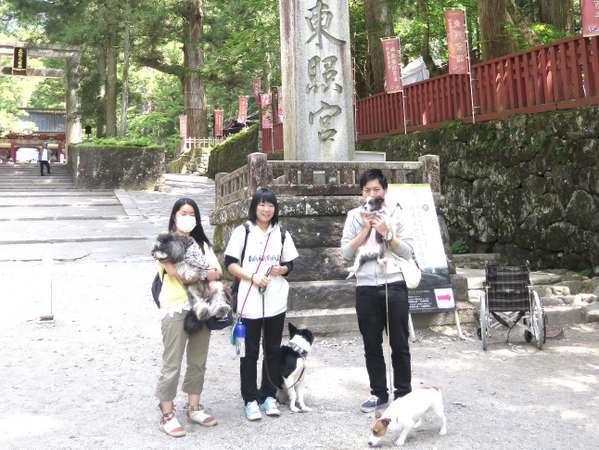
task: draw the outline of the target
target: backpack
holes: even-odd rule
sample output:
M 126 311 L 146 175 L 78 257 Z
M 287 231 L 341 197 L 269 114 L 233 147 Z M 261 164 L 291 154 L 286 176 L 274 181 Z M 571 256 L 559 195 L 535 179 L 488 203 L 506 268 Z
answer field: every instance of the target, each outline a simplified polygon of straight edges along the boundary
M 161 278 L 159 274 L 160 273 L 156 273 L 151 286 L 152 297 L 157 307 L 160 308 L 160 303 L 159 298 L 163 282 L 164 272 L 163 273 L 163 277 Z
M 241 281 L 239 277 L 235 277 L 231 286 L 231 290 L 232 300 L 231 304 L 233 311 L 237 311 L 237 299 L 240 282 Z M 250 230 L 249 225 L 246 221 L 243 225 L 245 230 L 245 236 L 241 256 L 239 263 L 241 265 L 244 260 L 249 232 Z M 283 249 L 286 236 L 286 230 L 279 225 L 280 230 L 281 234 L 281 243 Z

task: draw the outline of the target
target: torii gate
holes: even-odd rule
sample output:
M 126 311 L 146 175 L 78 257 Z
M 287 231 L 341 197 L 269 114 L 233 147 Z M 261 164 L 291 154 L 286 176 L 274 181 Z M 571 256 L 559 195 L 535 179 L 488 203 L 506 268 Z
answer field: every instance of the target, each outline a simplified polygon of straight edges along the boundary
M 31 76 L 37 76 L 49 78 L 65 78 L 66 123 L 65 130 L 66 139 L 65 146 L 65 158 L 68 158 L 68 144 L 73 143 L 78 143 L 82 141 L 81 134 L 80 100 L 78 96 L 78 91 L 80 79 L 79 69 L 80 63 L 80 50 L 76 47 L 69 48 L 57 45 L 46 46 L 32 45 L 22 42 L 0 42 L 0 55 L 14 55 L 14 67 L 0 68 L 0 75 Z M 27 57 L 37 57 L 65 59 L 65 70 L 57 69 L 32 69 L 26 67 Z

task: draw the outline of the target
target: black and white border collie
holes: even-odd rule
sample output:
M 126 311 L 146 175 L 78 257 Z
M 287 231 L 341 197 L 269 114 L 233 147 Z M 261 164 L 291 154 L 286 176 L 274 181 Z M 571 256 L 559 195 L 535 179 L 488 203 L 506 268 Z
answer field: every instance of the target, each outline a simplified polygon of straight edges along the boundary
M 289 337 L 288 345 L 282 345 L 280 352 L 280 371 L 282 378 L 282 385 L 276 395 L 281 403 L 286 403 L 287 398 L 289 401 L 289 407 L 292 412 L 306 412 L 311 411 L 311 408 L 307 407 L 304 400 L 305 389 L 304 384 L 306 376 L 306 358 L 311 349 L 314 340 L 313 333 L 307 329 L 299 329 L 291 323 L 288 323 Z

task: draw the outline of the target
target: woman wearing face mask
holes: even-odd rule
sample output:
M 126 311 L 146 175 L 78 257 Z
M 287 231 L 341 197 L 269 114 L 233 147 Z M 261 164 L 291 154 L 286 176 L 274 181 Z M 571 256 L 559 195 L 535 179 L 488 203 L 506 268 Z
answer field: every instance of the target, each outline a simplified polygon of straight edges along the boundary
M 293 268 L 293 261 L 299 256 L 291 236 L 278 225 L 278 204 L 274 192 L 264 188 L 259 188 L 253 197 L 249 207 L 248 222 L 237 227 L 232 234 L 225 251 L 225 264 L 229 272 L 240 279 L 237 306 L 237 312 L 246 328 L 245 341 L 245 356 L 240 359 L 241 392 L 245 405 L 244 411 L 247 419 L 253 421 L 261 419 L 261 410 L 268 416 L 279 416 L 280 412 L 275 399 L 276 391 L 275 383 L 280 382 L 279 367 L 278 360 L 286 312 L 289 287 L 288 282 L 284 278 Z M 262 365 L 261 388 L 257 390 L 257 365 L 261 336 L 263 343 L 264 355 Z
M 171 263 L 158 264 L 158 271 L 163 280 L 159 298 L 162 316 L 161 326 L 164 346 L 162 367 L 156 393 L 162 415 L 159 428 L 170 436 L 180 437 L 185 435 L 185 430 L 176 417 L 173 400 L 176 396 L 184 351 L 187 355 L 187 366 L 182 389 L 187 395 L 187 416 L 189 421 L 208 427 L 217 424 L 216 419 L 205 411 L 200 402 L 200 397 L 203 387 L 210 332 L 205 326 L 191 336 L 186 333 L 183 326 L 185 316 L 190 307 L 187 293 L 176 271 L 175 265 Z M 211 281 L 218 280 L 222 275 L 222 270 L 201 225 L 201 218 L 197 204 L 190 198 L 181 198 L 175 202 L 169 220 L 169 232 L 192 237 L 203 253 L 208 263 L 207 280 Z

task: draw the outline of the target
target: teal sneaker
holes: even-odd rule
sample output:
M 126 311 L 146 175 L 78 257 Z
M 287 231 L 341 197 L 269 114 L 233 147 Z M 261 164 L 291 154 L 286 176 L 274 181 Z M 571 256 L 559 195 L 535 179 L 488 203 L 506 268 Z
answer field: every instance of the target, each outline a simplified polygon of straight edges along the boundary
M 262 417 L 257 401 L 251 401 L 253 402 L 248 402 L 245 406 L 245 414 L 247 419 L 251 421 L 256 421 L 261 419 Z
M 280 411 L 278 408 L 277 402 L 274 398 L 269 396 L 270 397 L 266 397 L 265 401 L 262 403 L 261 408 L 265 413 L 268 416 L 280 416 Z

